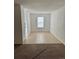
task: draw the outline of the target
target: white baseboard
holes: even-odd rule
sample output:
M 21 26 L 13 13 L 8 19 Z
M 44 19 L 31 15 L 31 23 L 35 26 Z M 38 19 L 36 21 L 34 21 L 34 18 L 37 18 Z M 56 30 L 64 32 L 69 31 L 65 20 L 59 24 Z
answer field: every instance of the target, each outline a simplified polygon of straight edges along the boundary
M 57 34 L 51 33 L 53 35 L 60 41 L 62 42 L 60 43 L 63 43 L 65 46 L 65 42 L 63 41 L 62 41 L 63 40 L 56 35 Z
M 25 36 L 27 37 L 24 37 L 23 42 L 24 45 L 25 43 L 24 42 L 26 39 L 27 41 L 30 35 L 30 33 Z

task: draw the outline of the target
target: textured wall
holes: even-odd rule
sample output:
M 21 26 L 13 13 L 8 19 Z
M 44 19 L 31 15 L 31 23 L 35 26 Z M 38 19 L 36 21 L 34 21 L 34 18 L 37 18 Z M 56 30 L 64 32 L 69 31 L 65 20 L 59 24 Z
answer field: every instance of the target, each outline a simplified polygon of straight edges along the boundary
M 21 18 L 20 5 L 18 4 L 14 4 L 14 43 L 17 44 L 22 44 L 22 29 Z
M 40 31 L 50 31 L 50 14 L 36 14 L 32 13 L 30 14 L 31 26 L 31 32 Z M 43 29 L 37 28 L 37 17 L 40 17 L 38 16 L 43 16 L 44 18 L 45 23 L 44 24 L 44 28 Z
M 51 33 L 55 35 L 58 39 L 64 43 L 65 41 L 65 8 L 63 7 L 57 10 L 52 12 L 51 17 L 51 24 L 50 29 Z

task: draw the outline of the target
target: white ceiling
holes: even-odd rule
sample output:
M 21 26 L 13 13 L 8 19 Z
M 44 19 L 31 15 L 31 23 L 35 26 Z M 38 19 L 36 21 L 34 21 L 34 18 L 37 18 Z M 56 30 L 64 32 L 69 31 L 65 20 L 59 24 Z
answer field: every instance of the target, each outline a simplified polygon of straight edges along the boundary
M 26 8 L 37 11 L 52 11 L 62 7 L 65 5 L 65 0 L 15 0 L 15 2 L 19 3 L 25 7 Z

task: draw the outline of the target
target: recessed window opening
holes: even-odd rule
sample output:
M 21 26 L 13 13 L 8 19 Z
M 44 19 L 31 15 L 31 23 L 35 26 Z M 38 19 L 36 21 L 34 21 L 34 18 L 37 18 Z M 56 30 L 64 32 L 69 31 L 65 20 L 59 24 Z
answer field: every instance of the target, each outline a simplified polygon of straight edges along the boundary
M 37 27 L 39 28 L 43 28 L 44 26 L 44 17 L 37 17 Z

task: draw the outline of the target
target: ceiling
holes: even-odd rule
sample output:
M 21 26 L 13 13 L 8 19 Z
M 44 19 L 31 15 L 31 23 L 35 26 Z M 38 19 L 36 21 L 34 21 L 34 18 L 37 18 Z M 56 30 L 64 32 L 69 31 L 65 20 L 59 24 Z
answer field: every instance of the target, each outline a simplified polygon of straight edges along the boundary
M 37 11 L 52 11 L 62 7 L 65 5 L 65 0 L 15 0 L 16 3 L 20 3 L 22 5 L 26 8 Z

